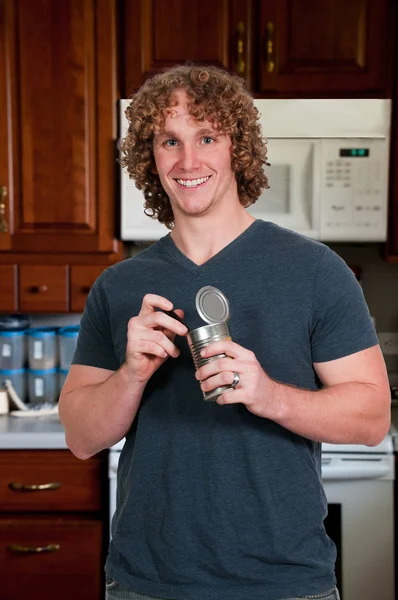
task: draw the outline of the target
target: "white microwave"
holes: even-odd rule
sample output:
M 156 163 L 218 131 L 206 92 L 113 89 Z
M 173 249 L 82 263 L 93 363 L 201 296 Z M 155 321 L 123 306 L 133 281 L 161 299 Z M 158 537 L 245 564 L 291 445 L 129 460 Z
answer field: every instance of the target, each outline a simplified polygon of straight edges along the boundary
M 315 239 L 328 242 L 341 241 L 384 242 L 387 237 L 389 148 L 390 137 L 391 101 L 386 99 L 290 99 L 267 100 L 254 100 L 260 114 L 261 127 L 268 144 L 268 166 L 266 172 L 270 187 L 263 192 L 255 204 L 247 209 L 254 217 L 269 221 Z M 170 230 L 144 213 L 143 194 L 136 187 L 126 171 L 122 168 L 121 179 L 121 239 L 156 241 Z M 120 100 L 120 137 L 124 136 L 128 126 L 125 110 L 130 100 Z

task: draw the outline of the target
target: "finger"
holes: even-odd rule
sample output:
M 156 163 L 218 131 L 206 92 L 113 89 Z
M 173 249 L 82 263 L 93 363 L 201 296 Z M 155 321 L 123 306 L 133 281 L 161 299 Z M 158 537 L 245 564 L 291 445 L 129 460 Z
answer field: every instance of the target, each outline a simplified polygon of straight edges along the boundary
M 169 355 L 175 357 L 179 356 L 180 352 L 178 348 L 174 344 L 165 334 L 163 331 L 150 329 L 134 330 L 130 338 L 132 349 L 144 353 L 153 354 L 164 357 L 164 356 Z M 159 352 L 159 347 L 160 349 L 160 355 Z
M 234 372 L 243 373 L 246 364 L 241 361 L 227 357 L 224 357 L 219 359 L 212 361 L 204 365 L 197 370 L 195 374 L 196 379 L 202 381 L 221 372 Z
M 175 337 L 176 334 L 168 329 L 165 329 L 164 332 L 167 337 L 171 340 L 173 341 Z M 181 309 L 175 309 L 174 313 L 175 312 L 183 321 L 184 315 L 184 311 Z M 184 335 L 186 334 L 179 333 L 179 335 Z
M 208 358 L 217 354 L 223 353 L 227 354 L 231 358 L 249 359 L 253 356 L 253 352 L 244 348 L 238 344 L 230 340 L 221 340 L 211 344 L 205 348 L 201 351 L 201 356 Z
M 180 323 L 180 322 L 161 311 L 157 311 L 144 315 L 140 317 L 140 323 L 141 327 L 156 328 L 160 328 L 166 329 L 176 334 L 181 335 L 185 335 L 187 332 L 187 327 Z
M 221 405 L 232 404 L 242 403 L 243 402 L 243 398 L 241 393 L 240 392 L 236 390 L 231 390 L 233 391 L 227 391 L 225 392 L 221 395 L 217 397 L 216 402 Z
M 154 294 L 146 294 L 143 299 L 141 309 L 139 315 L 146 315 L 152 313 L 157 308 L 167 310 L 173 310 L 173 304 L 167 299 L 161 296 Z
M 212 391 L 218 387 L 227 386 L 225 385 L 231 386 L 233 382 L 234 378 L 234 372 L 230 371 L 222 371 L 216 375 L 209 378 L 201 382 L 201 386 L 202 391 L 207 392 Z

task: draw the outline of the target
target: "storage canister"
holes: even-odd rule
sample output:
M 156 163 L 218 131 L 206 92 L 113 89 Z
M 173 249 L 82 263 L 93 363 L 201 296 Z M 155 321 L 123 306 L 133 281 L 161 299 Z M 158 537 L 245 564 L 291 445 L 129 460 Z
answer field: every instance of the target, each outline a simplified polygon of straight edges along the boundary
M 54 403 L 58 400 L 58 385 L 57 368 L 45 370 L 38 370 L 28 369 L 28 394 L 30 403 L 41 403 L 45 402 Z
M 57 328 L 53 327 L 41 327 L 37 328 L 31 328 L 26 331 L 28 342 L 28 360 L 29 368 L 32 369 L 46 370 L 55 368 L 58 362 L 58 353 L 56 336 Z
M 25 367 L 26 354 L 25 335 L 24 331 L 10 331 L 0 330 L 0 370 L 12 369 L 11 370 L 21 369 Z
M 61 370 L 68 370 L 71 364 L 76 347 L 79 330 L 80 329 L 79 324 L 75 326 L 69 326 L 63 327 L 58 330 L 59 352 L 59 365 Z
M 17 395 L 22 401 L 26 401 L 27 397 L 27 389 L 26 370 L 23 368 L 19 369 L 8 370 L 0 370 L 0 385 L 6 379 L 10 380 L 14 388 Z

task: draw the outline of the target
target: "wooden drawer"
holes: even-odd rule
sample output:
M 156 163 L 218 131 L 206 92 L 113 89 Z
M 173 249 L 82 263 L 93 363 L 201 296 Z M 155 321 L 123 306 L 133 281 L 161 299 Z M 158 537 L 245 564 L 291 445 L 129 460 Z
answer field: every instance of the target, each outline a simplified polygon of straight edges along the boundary
M 0 505 L 2 512 L 58 512 L 97 511 L 101 510 L 101 479 L 103 462 L 100 454 L 86 461 L 79 460 L 68 450 L 31 450 L 23 451 L 5 450 L 0 453 Z M 30 486 L 39 486 L 35 490 Z
M 42 600 L 99 600 L 102 596 L 103 585 L 102 562 L 102 525 L 100 521 L 85 519 L 36 517 L 34 519 L 23 518 L 0 518 L 0 576 L 1 586 L 0 597 L 6 599 L 36 598 Z M 35 548 L 45 549 L 35 552 Z
M 18 289 L 18 269 L 17 265 L 0 265 L 0 278 L 1 284 L 0 307 L 0 312 L 18 312 L 18 297 L 17 293 Z
M 20 308 L 21 312 L 67 312 L 69 308 L 68 277 L 69 266 L 65 265 L 20 265 L 20 281 L 19 285 L 20 301 Z
M 73 265 L 71 268 L 71 312 L 83 312 L 88 294 L 94 282 L 99 276 L 109 265 Z

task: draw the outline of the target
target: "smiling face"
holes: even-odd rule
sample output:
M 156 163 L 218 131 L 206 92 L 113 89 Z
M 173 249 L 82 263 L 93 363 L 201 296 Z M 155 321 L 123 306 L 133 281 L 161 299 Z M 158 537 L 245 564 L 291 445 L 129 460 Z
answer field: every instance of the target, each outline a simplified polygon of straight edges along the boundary
M 178 102 L 171 110 L 165 121 L 164 128 L 155 132 L 153 146 L 156 169 L 162 185 L 170 200 L 177 224 L 180 216 L 202 216 L 207 214 L 215 207 L 228 210 L 233 202 L 239 203 L 235 174 L 231 167 L 231 141 L 229 136 L 221 135 L 209 121 L 197 123 L 189 113 L 186 94 L 181 90 L 174 94 Z

